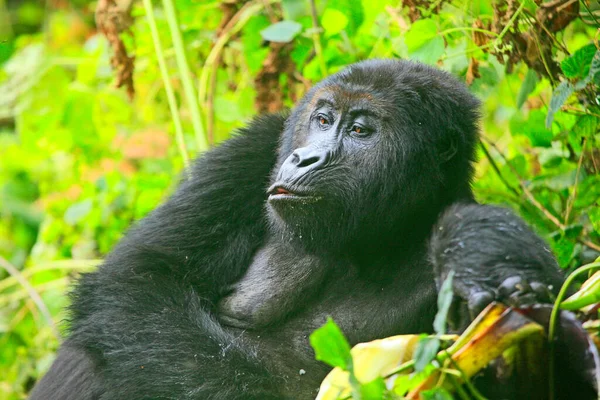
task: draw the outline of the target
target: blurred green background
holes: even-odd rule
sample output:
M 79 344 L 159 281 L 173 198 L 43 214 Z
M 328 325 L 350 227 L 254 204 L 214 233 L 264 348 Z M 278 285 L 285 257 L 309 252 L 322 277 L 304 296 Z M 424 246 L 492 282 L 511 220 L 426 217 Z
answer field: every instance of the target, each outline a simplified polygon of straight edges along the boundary
M 462 79 L 483 102 L 482 140 L 475 189 L 479 201 L 505 204 L 515 209 L 550 243 L 562 267 L 569 271 L 600 254 L 600 105 L 599 1 L 414 0 L 396 1 L 366 0 L 255 0 L 251 1 L 131 0 L 0 0 L 0 399 L 22 399 L 51 363 L 65 325 L 68 284 L 81 272 L 92 270 L 132 223 L 153 209 L 173 188 L 188 159 L 227 138 L 255 114 L 290 107 L 313 83 L 353 62 L 369 58 L 410 58 L 441 67 Z

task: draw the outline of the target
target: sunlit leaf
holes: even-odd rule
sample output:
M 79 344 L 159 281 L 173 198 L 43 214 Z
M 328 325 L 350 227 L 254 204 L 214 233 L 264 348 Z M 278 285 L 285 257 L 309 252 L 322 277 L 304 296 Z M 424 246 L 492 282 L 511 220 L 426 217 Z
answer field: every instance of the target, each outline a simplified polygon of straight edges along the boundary
M 380 376 L 374 380 L 368 383 L 360 385 L 360 390 L 361 400 L 380 400 L 384 398 L 384 394 L 386 389 L 385 381 Z
M 400 335 L 358 344 L 352 348 L 351 353 L 353 361 L 355 379 L 360 383 L 368 385 L 378 378 L 386 376 L 392 372 L 402 363 L 412 359 L 416 346 L 419 341 L 419 335 Z M 322 400 L 332 400 L 351 393 L 350 373 L 340 368 L 334 368 L 322 382 L 317 399 Z
M 350 351 L 350 346 L 340 329 L 331 318 L 328 318 L 326 323 L 321 327 L 314 331 L 310 336 L 310 343 L 315 351 L 316 359 L 324 362 L 334 367 L 339 367 L 345 370 L 351 369 L 352 363 L 352 359 Z
M 563 309 L 570 310 L 577 310 L 600 301 L 600 271 L 598 271 L 585 281 L 581 288 L 574 294 L 562 302 L 559 306 Z
M 321 19 L 321 23 L 325 32 L 326 36 L 331 36 L 339 33 L 345 29 L 348 24 L 348 19 L 345 14 L 338 10 L 329 8 L 325 10 Z

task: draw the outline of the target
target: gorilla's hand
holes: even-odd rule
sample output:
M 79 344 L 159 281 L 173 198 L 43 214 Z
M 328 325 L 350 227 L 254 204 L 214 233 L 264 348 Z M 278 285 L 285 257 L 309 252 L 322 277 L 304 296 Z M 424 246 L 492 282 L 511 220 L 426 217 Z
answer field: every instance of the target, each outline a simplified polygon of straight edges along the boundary
M 556 292 L 560 289 L 563 279 L 556 262 L 548 246 L 519 218 L 507 209 L 497 207 L 474 204 L 457 204 L 452 206 L 443 214 L 434 230 L 430 245 L 430 256 L 434 266 L 438 287 L 452 269 L 455 272 L 453 286 L 456 298 L 450 319 L 454 328 L 463 328 L 491 302 L 496 300 L 512 306 L 550 302 Z

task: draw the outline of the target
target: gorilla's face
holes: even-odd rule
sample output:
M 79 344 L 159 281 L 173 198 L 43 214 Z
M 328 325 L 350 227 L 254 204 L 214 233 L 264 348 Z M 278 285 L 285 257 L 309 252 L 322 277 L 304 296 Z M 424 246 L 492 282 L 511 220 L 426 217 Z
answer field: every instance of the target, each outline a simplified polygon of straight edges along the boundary
M 386 129 L 385 117 L 382 113 L 383 109 L 377 107 L 372 95 L 360 88 L 354 91 L 348 91 L 338 86 L 330 86 L 315 92 L 299 113 L 292 140 L 293 150 L 282 163 L 268 192 L 268 203 L 285 225 L 299 237 L 308 240 L 321 240 L 331 232 L 337 233 L 355 231 L 359 224 L 358 217 L 364 214 L 368 205 L 378 202 L 374 198 L 378 192 L 383 195 L 378 171 L 389 169 L 390 162 L 396 156 L 391 149 L 385 150 L 388 145 L 382 136 Z M 344 238 L 337 237 L 338 242 Z
M 382 74 L 381 63 L 373 74 L 369 62 L 358 64 L 327 79 L 312 89 L 292 113 L 282 138 L 279 166 L 268 190 L 268 209 L 275 227 L 311 246 L 346 247 L 350 244 L 370 244 L 401 229 L 408 230 L 414 221 L 426 227 L 428 221 L 418 221 L 420 214 L 434 215 L 442 206 L 443 192 L 468 183 L 472 147 L 465 141 L 475 138 L 473 98 L 454 80 L 448 84 L 443 82 L 448 76 L 436 70 L 414 64 L 392 61 L 387 66 L 390 74 Z M 462 157 L 466 166 L 448 179 L 442 168 L 456 168 L 448 161 Z M 464 128 L 472 132 L 460 132 L 459 118 L 465 119 Z M 443 86 L 456 84 L 458 94 Z M 464 105 L 458 106 L 461 96 L 467 99 Z M 473 115 L 461 114 L 463 108 Z M 421 82 L 424 75 L 429 82 Z

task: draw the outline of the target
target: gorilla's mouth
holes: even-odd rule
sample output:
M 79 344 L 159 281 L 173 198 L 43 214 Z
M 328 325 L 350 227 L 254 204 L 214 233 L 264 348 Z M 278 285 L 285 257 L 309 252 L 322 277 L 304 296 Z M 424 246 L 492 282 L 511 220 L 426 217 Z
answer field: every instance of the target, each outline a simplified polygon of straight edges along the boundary
M 283 185 L 279 183 L 275 183 L 277 184 L 272 185 L 268 190 L 269 197 L 280 196 L 286 196 L 290 196 L 298 197 L 303 195 L 293 188 L 287 185 Z
M 281 187 L 277 187 L 272 194 L 277 195 L 287 195 L 292 194 L 291 192 L 284 188 Z
M 312 193 L 309 192 L 300 188 L 297 188 L 287 184 L 276 183 L 267 190 L 270 199 L 290 199 L 288 200 L 296 199 L 304 199 L 313 198 Z

